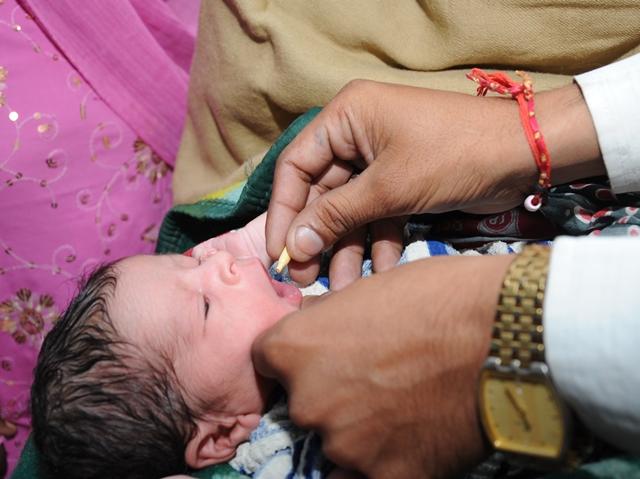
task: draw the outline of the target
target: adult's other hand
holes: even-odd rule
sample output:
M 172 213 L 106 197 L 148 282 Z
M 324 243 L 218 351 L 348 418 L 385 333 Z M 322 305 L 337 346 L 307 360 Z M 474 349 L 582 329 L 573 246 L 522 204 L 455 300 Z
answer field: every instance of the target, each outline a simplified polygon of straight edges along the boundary
M 457 472 L 481 459 L 484 451 L 476 404 L 476 385 L 479 372 L 488 353 L 492 326 L 501 283 L 513 256 L 444 257 L 422 260 L 361 280 L 298 312 L 289 315 L 255 341 L 253 351 L 254 363 L 261 374 L 277 378 L 289 392 L 290 418 L 300 426 L 318 430 L 323 437 L 323 448 L 328 457 L 342 467 L 359 471 L 371 478 L 406 477 L 438 477 Z
M 17 427 L 12 423 L 8 421 L 1 419 L 0 420 L 0 436 L 3 436 L 7 438 L 12 438 L 17 432 Z
M 280 156 L 275 172 L 273 192 L 267 219 L 267 251 L 272 258 L 277 258 L 285 243 L 293 260 L 290 270 L 292 278 L 304 283 L 314 280 L 317 269 L 313 261 L 317 254 L 343 238 L 336 246 L 332 278 L 339 278 L 341 285 L 359 277 L 362 252 L 363 226 L 376 220 L 418 213 L 457 210 L 481 213 L 502 211 L 518 205 L 533 189 L 538 173 L 521 125 L 516 102 L 502 98 L 480 98 L 469 95 L 367 81 L 355 81 L 346 86 L 291 143 Z M 557 183 L 604 173 L 594 128 L 585 103 L 577 86 L 573 85 L 536 95 L 536 115 L 550 151 L 553 163 L 553 181 Z M 385 270 L 399 257 L 402 222 L 377 224 L 372 231 L 372 254 L 374 265 L 384 263 Z
M 7 421 L 0 419 L 0 436 L 7 438 L 12 438 L 17 433 L 17 429 L 15 425 Z M 4 477 L 7 469 L 7 461 L 6 450 L 0 440 L 0 478 Z

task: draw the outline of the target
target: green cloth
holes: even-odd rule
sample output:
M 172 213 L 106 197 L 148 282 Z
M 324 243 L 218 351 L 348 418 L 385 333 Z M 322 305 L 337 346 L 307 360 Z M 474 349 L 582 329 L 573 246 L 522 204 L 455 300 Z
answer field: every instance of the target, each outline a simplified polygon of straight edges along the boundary
M 34 445 L 31 436 L 24 447 L 18 464 L 10 479 L 54 479 L 55 475 L 51 473 L 41 461 L 39 453 Z M 245 479 L 245 476 L 237 472 L 227 464 L 212 466 L 202 470 L 189 473 L 190 476 L 201 479 Z
M 38 452 L 34 445 L 31 437 L 30 436 L 23 449 L 18 463 L 12 475 L 12 479 L 30 479 L 34 478 L 41 479 L 48 479 L 53 477 L 46 469 L 42 463 Z

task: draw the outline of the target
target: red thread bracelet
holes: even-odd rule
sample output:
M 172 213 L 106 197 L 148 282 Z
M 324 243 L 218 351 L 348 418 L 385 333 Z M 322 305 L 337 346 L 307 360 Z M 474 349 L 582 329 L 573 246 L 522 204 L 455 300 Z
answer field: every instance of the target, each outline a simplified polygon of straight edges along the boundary
M 478 68 L 474 68 L 466 76 L 478 84 L 477 91 L 477 96 L 484 96 L 490 91 L 510 96 L 518 102 L 521 122 L 530 148 L 539 171 L 539 177 L 535 193 L 526 197 L 524 204 L 525 208 L 529 211 L 536 211 L 541 207 L 543 199 L 551 185 L 551 159 L 535 115 L 533 86 L 530 77 L 524 72 L 516 70 L 516 74 L 522 78 L 522 83 L 514 82 L 509 76 L 502 72 L 497 72 L 489 74 Z

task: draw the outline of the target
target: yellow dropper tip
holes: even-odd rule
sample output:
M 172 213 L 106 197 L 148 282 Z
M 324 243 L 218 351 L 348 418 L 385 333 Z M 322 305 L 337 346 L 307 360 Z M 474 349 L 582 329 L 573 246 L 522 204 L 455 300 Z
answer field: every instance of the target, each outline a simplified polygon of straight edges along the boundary
M 287 246 L 285 246 L 277 262 L 275 269 L 277 273 L 281 273 L 282 271 L 288 264 L 291 260 L 291 258 L 286 247 Z

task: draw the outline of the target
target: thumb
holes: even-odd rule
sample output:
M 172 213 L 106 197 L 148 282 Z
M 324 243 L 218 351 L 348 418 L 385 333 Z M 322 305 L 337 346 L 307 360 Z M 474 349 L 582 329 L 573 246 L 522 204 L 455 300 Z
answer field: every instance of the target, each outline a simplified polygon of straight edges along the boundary
M 292 259 L 299 262 L 306 262 L 334 244 L 338 240 L 363 225 L 386 214 L 380 208 L 376 196 L 368 180 L 371 176 L 371 166 L 365 172 L 346 183 L 321 195 L 309 204 L 295 217 L 288 230 L 286 243 L 288 251 Z

